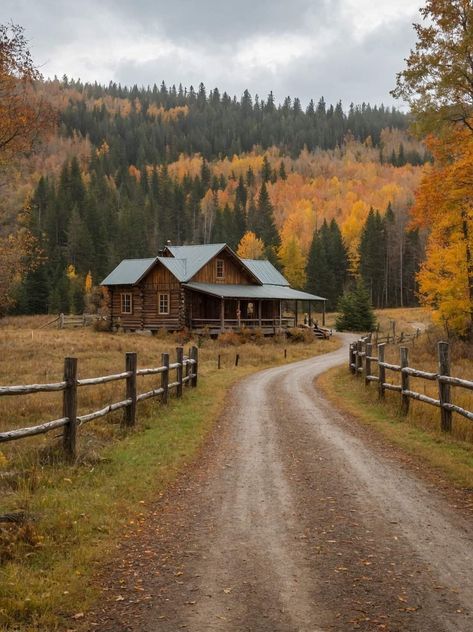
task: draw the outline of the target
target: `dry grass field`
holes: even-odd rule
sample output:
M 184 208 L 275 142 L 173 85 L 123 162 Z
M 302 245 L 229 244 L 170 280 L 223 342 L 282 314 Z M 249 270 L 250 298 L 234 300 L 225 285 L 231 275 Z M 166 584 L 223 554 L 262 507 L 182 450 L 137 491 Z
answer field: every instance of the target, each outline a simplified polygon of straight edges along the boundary
M 96 331 L 90 327 L 73 329 L 39 328 L 51 318 L 47 316 L 7 318 L 0 322 L 0 385 L 7 385 L 54 382 L 62 380 L 64 356 L 78 357 L 78 378 L 102 376 L 125 371 L 125 352 L 137 351 L 139 368 L 161 366 L 161 353 L 170 352 L 170 361 L 174 362 L 176 346 L 182 344 L 187 348 L 192 344 L 199 344 L 199 370 L 202 378 L 217 370 L 217 356 L 221 356 L 221 370 L 234 369 L 236 354 L 239 354 L 239 367 L 244 368 L 266 366 L 281 362 L 286 348 L 288 362 L 333 349 L 338 345 L 333 339 L 328 341 L 314 341 L 310 344 L 293 344 L 281 338 L 272 339 L 260 337 L 241 344 L 236 334 L 225 334 L 223 342 L 207 339 L 194 341 L 183 338 L 181 334 L 157 336 L 134 334 L 114 334 Z M 0 431 L 33 425 L 61 417 L 62 393 L 40 393 L 26 396 L 0 397 Z M 125 382 L 121 381 L 100 385 L 80 388 L 78 392 L 79 414 L 94 411 L 110 403 L 124 399 Z M 120 423 L 123 413 L 119 411 L 80 429 L 82 447 L 89 450 L 115 433 L 120 433 Z M 10 460 L 19 455 L 25 455 L 27 447 L 51 444 L 51 434 L 2 445 L 1 453 Z M 138 377 L 138 393 L 159 386 L 160 376 Z M 138 408 L 145 417 L 153 404 L 143 404 Z
M 423 307 L 417 307 L 413 308 L 391 308 L 374 310 L 379 326 L 380 330 L 383 334 L 392 333 L 392 327 L 394 321 L 397 334 L 398 336 L 401 332 L 408 333 L 415 333 L 418 329 L 422 332 L 432 325 L 431 311 Z M 337 312 L 329 312 L 326 316 L 327 326 L 334 328 Z
M 409 364 L 413 367 L 426 371 L 433 372 L 438 371 L 437 345 L 440 340 L 445 340 L 445 333 L 439 328 L 431 327 L 417 339 L 406 344 L 409 351 Z M 450 339 L 451 375 L 473 381 L 473 350 L 472 345 L 457 339 Z M 414 425 L 430 432 L 438 433 L 440 424 L 440 413 L 437 408 L 411 399 L 408 421 Z M 456 439 L 473 443 L 473 422 L 459 415 L 454 412 L 452 435 Z M 438 387 L 436 382 L 410 377 L 410 390 L 418 392 L 438 399 Z M 453 403 L 473 412 L 473 391 L 462 388 L 452 387 Z M 399 345 L 387 345 L 386 350 L 386 362 L 400 364 Z M 399 406 L 399 394 L 391 392 L 386 392 L 386 400 L 394 409 Z M 392 383 L 399 383 L 400 375 L 387 370 L 386 375 L 388 381 Z
M 438 370 L 437 347 L 438 341 L 447 339 L 444 330 L 433 325 L 430 311 L 419 306 L 418 308 L 399 308 L 376 310 L 376 315 L 379 325 L 380 335 L 392 334 L 394 322 L 397 337 L 402 333 L 411 334 L 419 330 L 420 337 L 403 344 L 409 348 L 409 364 L 418 369 L 434 372 Z M 450 341 L 451 361 L 451 375 L 473 381 L 473 349 L 472 345 L 453 337 Z M 439 410 L 422 402 L 411 400 L 407 421 L 417 427 L 432 433 L 439 433 Z M 452 437 L 461 441 L 473 442 L 473 423 L 454 412 Z M 438 399 L 437 383 L 411 377 L 410 389 Z M 452 387 L 454 403 L 473 412 L 473 391 Z M 386 361 L 395 364 L 399 364 L 399 345 L 388 344 L 386 348 Z M 393 412 L 398 413 L 400 394 L 386 391 L 386 404 Z M 399 384 L 400 374 L 386 371 L 387 382 Z M 334 323 L 335 315 L 329 314 L 329 323 Z M 370 389 L 376 398 L 376 387 L 372 384 Z M 373 372 L 377 373 L 377 365 L 373 364 Z

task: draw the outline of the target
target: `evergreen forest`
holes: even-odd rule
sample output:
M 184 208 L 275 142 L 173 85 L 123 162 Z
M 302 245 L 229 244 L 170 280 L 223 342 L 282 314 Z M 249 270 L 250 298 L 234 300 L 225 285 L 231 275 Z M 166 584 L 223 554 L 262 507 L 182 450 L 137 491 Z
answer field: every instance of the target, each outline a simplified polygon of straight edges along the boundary
M 424 146 L 407 134 L 408 117 L 391 107 L 352 104 L 345 113 L 341 104 L 327 105 L 322 97 L 303 108 L 297 97 L 276 103 L 272 93 L 264 100 L 245 92 L 239 100 L 215 89 L 156 86 L 145 88 L 83 84 L 66 78 L 43 83 L 40 90 L 58 112 L 56 128 L 33 159 L 25 158 L 16 175 L 22 186 L 6 186 L 5 204 L 12 209 L 21 204 L 23 209 L 17 223 L 31 235 L 24 275 L 14 283 L 10 309 L 19 313 L 82 312 L 89 293 L 122 258 L 154 257 L 168 240 L 175 244 L 226 242 L 243 256 L 268 257 L 287 277 L 292 285 L 328 298 L 329 309 L 335 309 L 342 292 L 361 274 L 375 306 L 413 305 L 416 301 L 416 275 L 422 254 L 423 236 L 409 227 L 409 209 L 425 163 L 431 159 Z

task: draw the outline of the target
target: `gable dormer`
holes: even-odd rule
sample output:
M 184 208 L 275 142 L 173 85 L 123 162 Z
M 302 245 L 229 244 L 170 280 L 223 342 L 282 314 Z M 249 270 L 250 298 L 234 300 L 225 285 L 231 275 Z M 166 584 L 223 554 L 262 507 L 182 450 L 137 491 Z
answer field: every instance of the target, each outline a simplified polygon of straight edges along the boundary
M 166 246 L 163 255 L 183 259 L 186 263 L 186 275 L 185 282 L 194 282 L 218 284 L 249 284 L 262 285 L 257 277 L 232 250 L 227 244 L 208 244 L 195 246 Z

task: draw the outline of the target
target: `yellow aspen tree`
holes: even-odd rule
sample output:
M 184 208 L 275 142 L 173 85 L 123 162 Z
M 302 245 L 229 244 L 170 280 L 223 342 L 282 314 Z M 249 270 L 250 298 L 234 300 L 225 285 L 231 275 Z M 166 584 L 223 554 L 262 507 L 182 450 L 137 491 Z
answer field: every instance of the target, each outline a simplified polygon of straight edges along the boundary
M 248 230 L 243 236 L 238 246 L 237 251 L 238 256 L 242 258 L 249 259 L 260 259 L 264 258 L 264 251 L 265 247 L 264 242 L 255 235 L 256 234 Z
M 282 243 L 278 251 L 278 256 L 284 271 L 284 275 L 292 286 L 299 288 L 305 287 L 306 281 L 306 274 L 305 270 L 306 266 L 306 260 L 304 256 L 299 242 L 296 237 L 291 237 Z
M 93 285 L 93 281 L 91 272 L 90 269 L 85 278 L 84 288 L 86 293 L 90 293 L 92 289 Z
M 473 335 L 473 137 L 466 127 L 452 127 L 444 130 L 442 137 L 431 137 L 427 142 L 436 162 L 427 169 L 416 197 L 413 213 L 416 224 L 430 229 L 425 260 L 418 275 L 420 294 L 423 302 L 432 308 L 436 319 L 461 335 Z

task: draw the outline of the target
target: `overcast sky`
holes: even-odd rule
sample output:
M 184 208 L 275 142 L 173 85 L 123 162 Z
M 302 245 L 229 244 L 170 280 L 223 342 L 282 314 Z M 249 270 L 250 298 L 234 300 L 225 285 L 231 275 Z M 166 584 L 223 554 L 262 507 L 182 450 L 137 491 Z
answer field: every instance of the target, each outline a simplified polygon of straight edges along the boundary
M 279 102 L 287 95 L 300 97 L 304 104 L 323 95 L 330 103 L 342 98 L 343 104 L 367 102 L 393 104 L 389 91 L 394 85 L 396 72 L 404 67 L 404 60 L 416 39 L 411 23 L 419 20 L 418 10 L 423 0 L 74 0 L 2 0 L 0 4 L 0 23 L 11 21 L 23 25 L 35 60 L 45 76 L 64 75 L 90 81 L 145 85 L 162 82 L 197 86 L 202 80 L 208 88 L 216 87 L 239 96 L 246 88 L 264 98 L 271 89 Z

